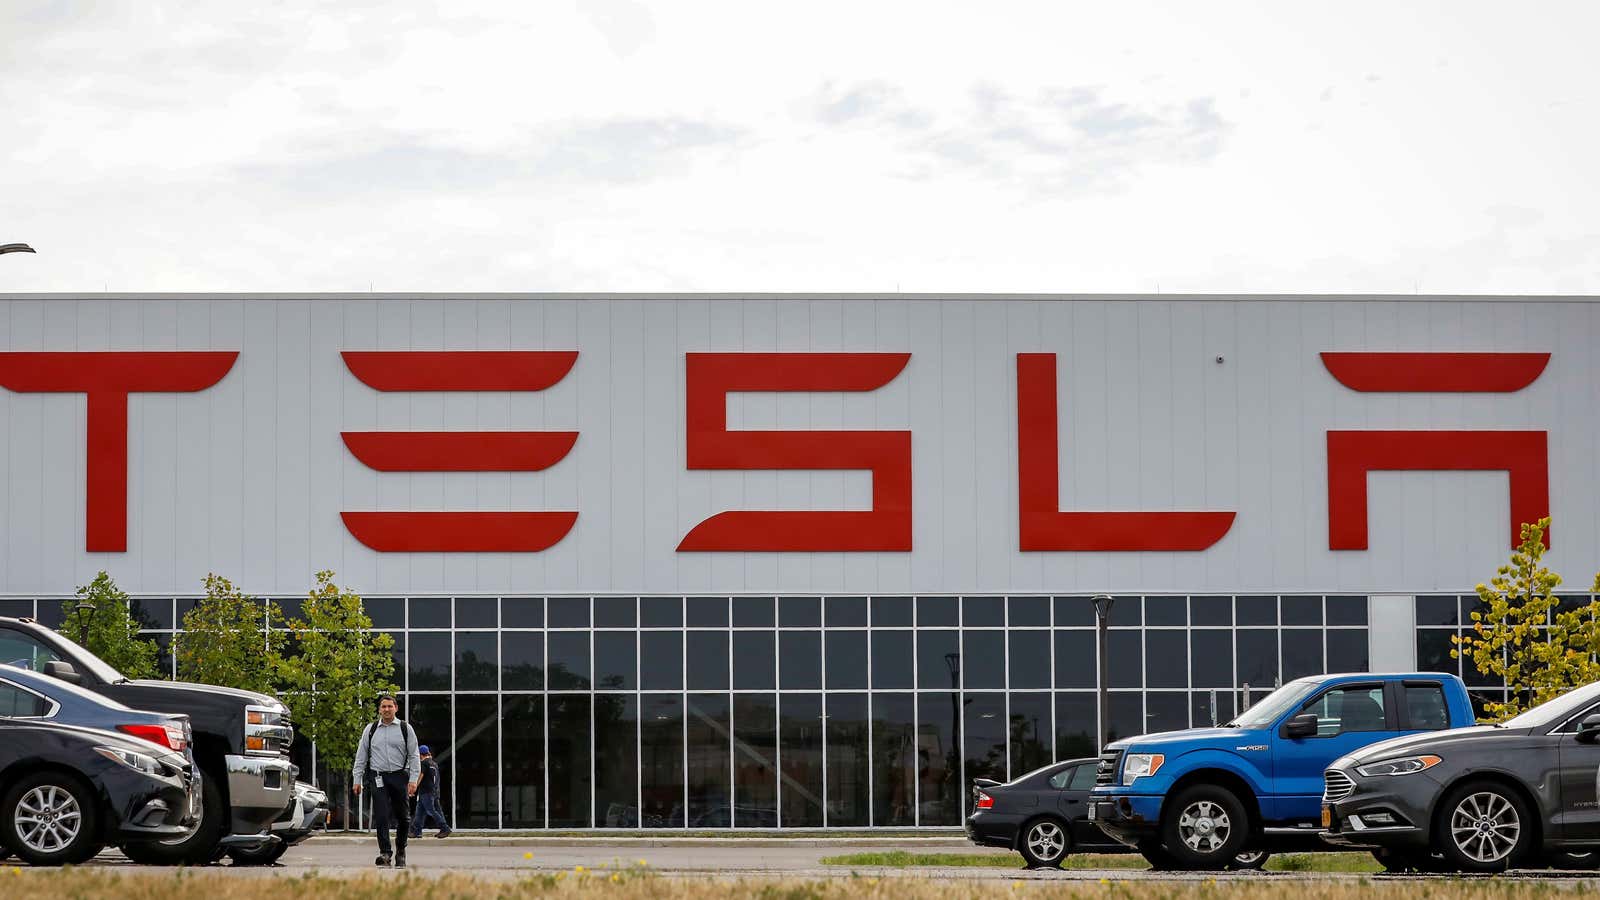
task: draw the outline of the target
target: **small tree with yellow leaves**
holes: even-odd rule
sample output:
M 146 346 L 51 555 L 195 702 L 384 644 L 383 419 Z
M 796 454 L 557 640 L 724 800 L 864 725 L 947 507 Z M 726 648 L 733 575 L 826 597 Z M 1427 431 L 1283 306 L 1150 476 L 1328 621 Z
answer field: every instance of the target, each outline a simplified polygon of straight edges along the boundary
M 1485 712 L 1490 721 L 1501 721 L 1577 687 L 1600 680 L 1600 620 L 1587 603 L 1563 610 L 1554 592 L 1563 579 L 1541 563 L 1547 548 L 1543 538 L 1552 521 L 1548 517 L 1521 527 L 1521 541 L 1507 565 L 1501 566 L 1490 583 L 1475 586 L 1484 609 L 1471 612 L 1471 623 L 1461 636 L 1453 636 L 1452 657 L 1469 659 L 1481 674 L 1501 679 L 1508 688 L 1507 701 L 1485 703 Z M 1600 574 L 1593 589 L 1600 592 Z

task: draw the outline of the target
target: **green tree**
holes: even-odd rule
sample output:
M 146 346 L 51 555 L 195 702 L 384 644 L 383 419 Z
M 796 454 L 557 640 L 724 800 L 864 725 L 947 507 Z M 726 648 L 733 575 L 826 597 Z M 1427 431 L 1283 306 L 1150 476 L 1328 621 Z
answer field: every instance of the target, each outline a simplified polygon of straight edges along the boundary
M 1536 523 L 1522 525 L 1520 544 L 1489 584 L 1475 587 L 1484 609 L 1471 612 L 1472 623 L 1461 636 L 1453 637 L 1452 657 L 1469 659 L 1481 674 L 1502 679 L 1509 690 L 1506 701 L 1485 703 L 1485 713 L 1491 721 L 1501 721 L 1577 687 L 1600 680 L 1600 621 L 1587 603 L 1563 609 L 1555 592 L 1563 579 L 1541 562 L 1547 548 L 1543 538 L 1552 521 L 1547 517 Z M 1594 589 L 1600 592 L 1600 575 Z
M 332 570 L 316 573 L 316 587 L 307 595 L 299 616 L 289 619 L 290 646 L 278 663 L 284 702 L 289 706 L 295 727 L 316 745 L 319 757 L 326 762 L 337 784 L 351 768 L 364 726 L 375 718 L 377 695 L 399 690 L 393 681 L 392 637 L 371 631 L 372 624 L 358 593 L 338 587 Z M 348 790 L 335 795 L 347 799 Z
M 128 595 L 119 589 L 107 572 L 101 570 L 89 584 L 76 588 L 77 604 L 66 601 L 66 615 L 58 630 L 63 636 L 78 643 L 129 678 L 154 678 L 160 675 L 157 664 L 159 650 L 155 642 L 138 636 L 139 625 L 130 613 Z M 85 604 L 92 605 L 91 611 Z
M 281 646 L 287 639 L 287 633 L 281 629 L 282 611 L 274 604 L 246 595 L 228 579 L 212 573 L 204 579 L 205 595 L 182 619 L 183 634 L 179 637 L 176 650 L 179 676 L 187 680 L 267 693 L 275 693 Z M 264 631 L 264 618 L 267 614 L 276 628 L 272 631 Z

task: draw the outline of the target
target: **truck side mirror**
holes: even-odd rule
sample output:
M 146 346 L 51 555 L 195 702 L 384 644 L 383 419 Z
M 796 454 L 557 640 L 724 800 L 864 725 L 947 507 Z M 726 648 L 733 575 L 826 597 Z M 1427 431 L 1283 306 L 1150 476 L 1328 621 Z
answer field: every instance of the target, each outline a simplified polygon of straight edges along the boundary
M 1316 713 L 1300 713 L 1288 720 L 1284 727 L 1284 736 L 1293 739 L 1311 737 L 1318 735 L 1319 723 Z
M 78 684 L 83 680 L 81 676 L 69 662 L 58 660 L 51 660 L 44 663 L 43 673 L 47 676 L 73 684 Z
M 1580 724 L 1576 737 L 1577 741 L 1588 744 L 1593 744 L 1600 740 L 1600 714 L 1595 714 L 1585 717 Z

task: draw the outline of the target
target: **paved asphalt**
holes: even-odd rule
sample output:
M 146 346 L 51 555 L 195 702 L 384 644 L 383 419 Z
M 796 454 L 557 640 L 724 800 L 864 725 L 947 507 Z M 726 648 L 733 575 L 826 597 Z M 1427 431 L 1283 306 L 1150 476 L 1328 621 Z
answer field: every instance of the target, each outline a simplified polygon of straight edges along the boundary
M 412 876 L 459 874 L 496 879 L 562 871 L 638 866 L 642 859 L 649 869 L 673 877 L 756 878 L 834 878 L 852 875 L 982 881 L 1149 881 L 1292 881 L 1312 879 L 1357 880 L 1366 876 L 1347 874 L 1262 872 L 1166 873 L 1124 869 L 1055 871 L 997 867 L 849 868 L 821 865 L 822 857 L 853 853 L 891 851 L 993 853 L 999 861 L 1017 858 L 1010 852 L 977 848 L 961 840 L 944 838 L 836 839 L 748 839 L 494 838 L 456 837 L 440 840 L 425 837 L 413 842 L 409 855 Z M 299 876 L 313 872 L 333 876 L 354 876 L 374 872 L 375 840 L 349 837 L 318 837 L 290 850 L 276 867 L 235 867 L 225 863 L 208 870 L 243 877 Z M 1539 879 L 1567 886 L 1597 883 L 1597 873 L 1529 873 L 1511 876 Z M 130 873 L 160 873 L 168 870 L 135 866 L 115 851 L 105 852 L 92 864 Z

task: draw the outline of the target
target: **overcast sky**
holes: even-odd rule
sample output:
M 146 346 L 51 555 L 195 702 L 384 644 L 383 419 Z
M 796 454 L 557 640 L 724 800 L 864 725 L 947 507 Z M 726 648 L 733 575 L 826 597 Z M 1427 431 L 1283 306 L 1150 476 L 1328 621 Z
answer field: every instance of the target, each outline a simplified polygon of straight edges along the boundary
M 1600 293 L 1600 5 L 1592 2 L 1097 3 L 673 2 L 407 3 L 94 3 L 0 2 L 0 241 L 29 241 L 39 254 L 0 256 L 0 291 L 1199 291 Z

